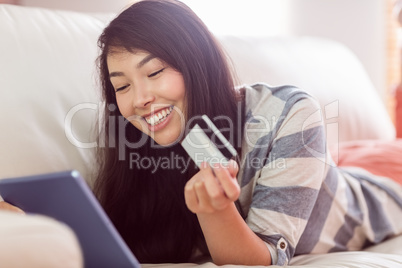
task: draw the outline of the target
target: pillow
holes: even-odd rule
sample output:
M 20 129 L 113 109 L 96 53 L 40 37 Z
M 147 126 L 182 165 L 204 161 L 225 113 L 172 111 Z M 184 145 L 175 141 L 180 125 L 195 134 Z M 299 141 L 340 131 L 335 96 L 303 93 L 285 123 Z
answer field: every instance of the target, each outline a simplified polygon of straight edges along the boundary
M 274 86 L 278 85 L 291 84 L 307 91 L 318 99 L 323 109 L 323 117 L 326 122 L 329 145 L 344 141 L 367 139 L 392 140 L 395 136 L 395 129 L 382 101 L 359 60 L 347 47 L 334 41 L 315 37 L 250 37 L 218 36 L 232 61 L 241 83 L 265 82 Z
M 397 139 L 393 141 L 367 140 L 340 143 L 339 146 L 335 146 L 331 148 L 331 154 L 338 166 L 343 167 L 349 166 L 350 167 L 359 167 L 364 169 L 375 175 L 391 178 L 396 181 L 402 184 L 402 139 Z
M 399 87 L 396 89 L 394 97 L 395 97 L 395 111 L 396 129 L 397 137 L 400 138 L 402 138 L 402 88 L 400 84 Z

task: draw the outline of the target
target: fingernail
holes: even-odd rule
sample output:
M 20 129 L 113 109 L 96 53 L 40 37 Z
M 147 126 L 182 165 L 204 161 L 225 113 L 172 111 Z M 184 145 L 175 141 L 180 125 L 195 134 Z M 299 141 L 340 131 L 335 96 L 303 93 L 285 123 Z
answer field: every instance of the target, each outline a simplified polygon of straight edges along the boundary
M 195 183 L 195 187 L 198 188 L 202 187 L 203 183 L 200 181 L 199 181 Z
M 234 168 L 238 168 L 238 165 L 236 161 L 232 160 L 230 160 L 232 163 L 232 167 Z
M 215 169 L 220 169 L 220 165 L 216 163 L 213 165 L 214 170 Z

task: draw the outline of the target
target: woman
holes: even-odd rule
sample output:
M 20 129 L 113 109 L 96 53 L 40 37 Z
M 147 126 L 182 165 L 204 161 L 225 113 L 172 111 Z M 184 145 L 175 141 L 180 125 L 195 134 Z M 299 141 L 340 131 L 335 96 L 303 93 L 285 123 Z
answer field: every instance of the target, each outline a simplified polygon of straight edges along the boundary
M 401 212 L 401 198 L 384 185 L 394 185 L 390 180 L 378 189 L 372 176 L 358 171 L 342 171 L 333 166 L 326 152 L 325 136 L 322 121 L 313 119 L 320 107 L 308 94 L 291 87 L 270 88 L 265 85 L 257 85 L 239 90 L 234 89 L 233 78 L 224 55 L 212 35 L 192 11 L 180 2 L 151 0 L 134 4 L 119 15 L 104 31 L 99 40 L 101 51 L 99 62 L 105 107 L 105 121 L 103 125 L 106 143 L 98 155 L 101 166 L 96 189 L 102 204 L 137 257 L 143 262 L 186 262 L 197 251 L 210 254 L 216 264 L 285 264 L 296 254 L 358 249 L 370 243 L 375 243 L 402 231 L 402 224 L 396 225 L 392 213 L 382 212 L 384 221 L 379 224 L 371 214 L 373 206 L 379 208 L 383 205 L 377 195 L 385 195 L 392 208 Z M 239 169 L 233 161 L 230 167 L 202 165 L 199 171 L 191 165 L 184 170 L 179 166 L 160 167 L 154 170 L 155 165 L 130 165 L 132 159 L 164 159 L 172 153 L 178 158 L 187 159 L 180 143 L 192 119 L 206 113 L 238 151 Z M 123 127 L 118 123 L 122 115 L 126 120 Z
M 225 56 L 214 38 L 205 26 L 189 8 L 177 1 L 145 0 L 132 5 L 115 18 L 104 31 L 99 40 L 101 53 L 98 61 L 105 105 L 103 119 L 100 123 L 102 145 L 98 152 L 99 171 L 95 191 L 104 208 L 137 258 L 143 263 L 194 261 L 197 256 L 210 255 L 216 264 L 268 265 L 273 264 L 286 265 L 294 255 L 361 249 L 368 245 L 402 233 L 402 223 L 398 220 L 402 211 L 402 186 L 388 179 L 377 177 L 361 169 L 337 169 L 326 150 L 325 132 L 317 102 L 305 92 L 290 86 L 274 88 L 261 84 L 235 89 L 232 75 Z M 237 150 L 238 158 L 227 166 L 202 164 L 199 169 L 192 163 L 180 143 L 197 118 L 204 114 L 210 118 Z

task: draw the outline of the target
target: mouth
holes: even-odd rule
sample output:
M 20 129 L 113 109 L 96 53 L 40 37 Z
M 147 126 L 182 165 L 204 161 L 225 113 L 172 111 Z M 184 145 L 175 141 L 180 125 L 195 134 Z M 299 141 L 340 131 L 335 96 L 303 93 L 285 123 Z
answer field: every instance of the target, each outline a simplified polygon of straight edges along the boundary
M 173 105 L 170 106 L 162 109 L 161 109 L 148 115 L 143 117 L 144 119 L 149 125 L 154 126 L 155 126 L 161 123 L 167 119 L 167 118 L 173 110 Z

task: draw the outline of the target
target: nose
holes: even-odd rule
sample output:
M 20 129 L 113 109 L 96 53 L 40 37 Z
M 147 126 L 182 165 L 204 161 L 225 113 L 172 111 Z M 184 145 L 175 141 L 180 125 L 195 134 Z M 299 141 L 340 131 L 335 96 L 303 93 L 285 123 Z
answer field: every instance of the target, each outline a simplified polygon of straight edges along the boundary
M 134 91 L 133 102 L 133 106 L 136 108 L 140 108 L 138 109 L 144 108 L 150 105 L 155 99 L 155 97 L 151 90 L 145 86 L 140 86 L 142 87 L 137 87 Z

